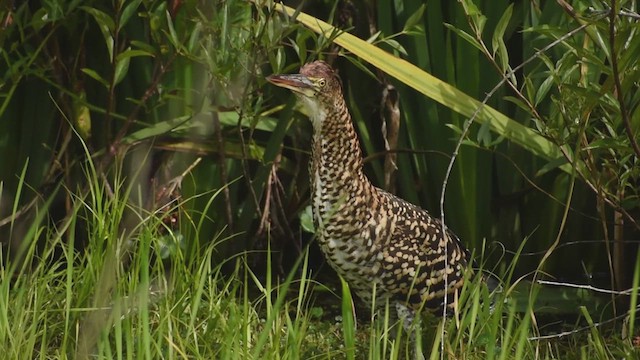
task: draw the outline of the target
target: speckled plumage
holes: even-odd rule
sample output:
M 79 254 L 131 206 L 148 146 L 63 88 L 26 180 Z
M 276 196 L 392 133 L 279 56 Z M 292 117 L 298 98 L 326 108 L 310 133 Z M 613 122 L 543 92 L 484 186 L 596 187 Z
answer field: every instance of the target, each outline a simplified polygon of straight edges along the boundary
M 448 287 L 447 303 L 451 304 L 455 297 L 453 293 L 461 288 L 468 260 L 467 252 L 456 236 L 449 229 L 443 235 L 441 221 L 422 209 L 372 185 L 363 172 L 362 154 L 357 136 L 344 100 L 340 81 L 336 73 L 325 62 L 317 61 L 302 66 L 300 74 L 271 76 L 267 79 L 276 85 L 291 89 L 308 109 L 314 129 L 310 170 L 312 209 L 318 242 L 332 267 L 341 274 L 361 299 L 371 305 L 374 283 L 376 288 L 376 304 L 383 305 L 387 299 L 400 311 L 406 307 L 411 312 L 423 308 L 443 310 L 445 289 L 445 262 L 448 262 L 446 278 Z

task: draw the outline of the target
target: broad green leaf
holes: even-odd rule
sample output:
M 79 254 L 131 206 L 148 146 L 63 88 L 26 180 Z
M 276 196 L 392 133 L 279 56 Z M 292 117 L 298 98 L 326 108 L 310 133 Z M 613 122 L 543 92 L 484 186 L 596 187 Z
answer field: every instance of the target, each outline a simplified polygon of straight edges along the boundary
M 123 80 L 127 73 L 129 68 L 129 65 L 131 57 L 123 57 L 121 58 L 116 60 L 115 74 L 114 79 L 114 85 L 118 84 Z
M 190 52 L 195 52 L 198 47 L 200 43 L 199 42 L 202 38 L 201 34 L 202 30 L 202 26 L 200 23 L 196 23 L 193 28 L 189 37 L 189 39 L 187 43 L 187 50 Z
M 119 61 L 128 58 L 142 56 L 149 56 L 153 57 L 155 55 L 154 54 L 145 50 L 132 50 L 130 48 L 117 55 L 116 60 Z
M 307 205 L 300 213 L 299 216 L 300 220 L 300 224 L 303 230 L 306 232 L 313 234 L 315 233 L 315 227 L 313 221 L 312 210 L 311 205 Z
M 381 42 L 386 44 L 396 51 L 405 56 L 408 56 L 408 54 L 404 47 L 397 41 L 394 39 L 383 39 Z
M 87 68 L 82 68 L 81 71 L 87 75 L 101 83 L 101 84 L 105 86 L 105 88 L 109 88 L 109 83 L 100 75 L 94 70 Z
M 464 9 L 466 14 L 467 14 L 473 18 L 473 22 L 477 28 L 477 32 L 482 35 L 484 27 L 486 24 L 487 19 L 478 8 L 475 3 L 471 0 L 462 0 L 461 3 Z
M 611 149 L 623 151 L 626 150 L 631 150 L 628 144 L 619 140 L 612 138 L 604 138 L 598 139 L 593 141 L 589 143 L 589 145 L 584 147 L 583 150 L 593 150 L 598 149 L 611 150 Z
M 450 24 L 445 23 L 444 25 L 450 30 L 454 32 L 457 35 L 464 40 L 465 40 L 476 48 L 481 51 L 483 51 L 483 49 L 481 45 L 477 39 L 475 37 L 468 33 Z
M 556 159 L 554 159 L 550 161 L 537 171 L 536 176 L 537 177 L 539 177 L 543 175 L 556 168 L 561 168 L 561 167 L 566 165 L 568 161 L 565 157 L 559 157 Z
M 156 53 L 156 49 L 152 46 L 147 43 L 140 41 L 136 40 L 132 40 L 130 43 L 134 46 L 143 51 L 149 54 L 151 54 L 151 56 Z
M 555 79 L 553 74 L 550 74 L 542 83 L 537 90 L 535 94 L 535 101 L 534 105 L 536 106 L 539 105 L 546 96 L 554 83 Z
M 127 74 L 131 58 L 139 56 L 153 56 L 153 54 L 143 50 L 133 50 L 129 48 L 116 56 L 116 61 L 115 80 L 115 84 L 119 84 L 124 78 Z
M 513 9 L 513 3 L 507 7 L 507 8 L 502 16 L 498 22 L 495 28 L 492 38 L 492 45 L 494 54 L 499 51 L 499 47 L 504 46 L 504 35 L 507 27 L 511 18 Z
M 296 37 L 296 42 L 292 41 L 292 45 L 296 51 L 297 54 L 301 62 L 304 62 L 306 59 L 308 51 L 307 48 L 307 41 L 310 36 L 310 32 L 298 31 Z M 284 65 L 284 51 L 280 47 L 278 55 L 278 69 L 281 69 Z
M 465 9 L 465 13 L 466 13 L 472 16 L 477 16 L 482 15 L 481 11 L 479 10 L 473 1 L 469 0 L 463 0 L 461 3 Z
M 149 138 L 167 133 L 190 120 L 193 117 L 190 115 L 186 115 L 181 117 L 159 122 L 153 125 L 140 130 L 133 133 L 124 138 L 124 143 L 132 143 Z
M 422 18 L 426 7 L 426 4 L 422 4 L 407 20 L 404 26 L 403 32 L 408 32 L 421 21 Z
M 173 25 L 173 20 L 171 16 L 169 11 L 167 9 L 166 14 L 166 19 L 168 27 L 169 33 L 169 38 L 173 45 L 178 49 L 182 47 L 181 42 Z
M 368 43 L 372 44 L 376 42 L 381 35 L 383 33 L 380 31 L 378 31 L 375 33 L 366 40 Z
M 502 71 L 506 73 L 510 71 L 509 60 L 509 56 L 506 45 L 504 41 L 504 35 L 507 27 L 511 18 L 513 9 L 513 3 L 507 7 L 495 28 L 494 33 L 492 39 L 492 44 L 494 55 L 497 54 L 501 67 Z M 514 74 L 511 74 L 510 78 L 513 83 L 516 84 L 516 79 Z
M 251 124 L 246 121 L 239 124 L 238 123 L 240 117 L 237 111 L 228 111 L 218 112 L 218 118 L 221 124 L 226 126 L 235 127 L 239 125 L 245 128 L 253 128 L 259 130 L 270 132 L 275 130 L 278 119 L 268 116 L 270 114 L 280 110 L 285 106 L 280 106 L 265 112 L 261 114 L 259 121 L 254 124 Z M 204 112 L 209 115 L 206 116 L 210 118 L 210 113 Z
M 126 5 L 122 12 L 120 16 L 120 20 L 118 25 L 121 30 L 127 23 L 133 14 L 136 12 L 142 1 L 143 0 L 133 0 Z
M 82 9 L 94 17 L 99 27 L 105 41 L 109 55 L 109 59 L 113 61 L 114 49 L 114 42 L 113 35 L 115 28 L 115 23 L 113 19 L 107 14 L 95 8 L 84 6 L 83 5 Z
M 86 91 L 80 91 L 77 98 L 73 99 L 73 106 L 74 112 L 73 123 L 78 132 L 82 138 L 82 139 L 86 140 L 91 137 L 91 114 L 90 110 L 86 105 Z
M 511 96 L 505 96 L 504 99 L 505 100 L 510 102 L 514 104 L 520 108 L 525 111 L 529 111 L 530 109 L 530 107 L 524 102 L 519 98 Z
M 481 145 L 487 147 L 491 144 L 492 140 L 490 130 L 488 124 L 489 123 L 483 123 L 477 133 L 477 142 Z

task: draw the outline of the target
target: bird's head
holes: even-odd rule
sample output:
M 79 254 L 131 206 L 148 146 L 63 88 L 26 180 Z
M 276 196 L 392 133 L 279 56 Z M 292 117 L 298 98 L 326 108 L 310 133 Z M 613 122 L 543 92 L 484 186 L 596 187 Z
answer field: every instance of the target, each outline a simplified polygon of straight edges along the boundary
M 292 90 L 308 109 L 310 113 L 309 114 L 314 123 L 321 123 L 326 115 L 338 106 L 340 106 L 343 99 L 341 83 L 338 75 L 325 61 L 314 61 L 301 67 L 299 74 L 289 74 L 271 75 L 266 79 L 275 85 Z

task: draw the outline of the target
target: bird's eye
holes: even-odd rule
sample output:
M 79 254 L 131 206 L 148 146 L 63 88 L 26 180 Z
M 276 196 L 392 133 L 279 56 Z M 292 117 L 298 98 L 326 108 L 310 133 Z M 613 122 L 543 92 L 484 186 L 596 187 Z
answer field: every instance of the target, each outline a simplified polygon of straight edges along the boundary
M 320 87 L 324 87 L 326 84 L 326 80 L 324 79 L 320 79 L 318 80 L 318 84 Z

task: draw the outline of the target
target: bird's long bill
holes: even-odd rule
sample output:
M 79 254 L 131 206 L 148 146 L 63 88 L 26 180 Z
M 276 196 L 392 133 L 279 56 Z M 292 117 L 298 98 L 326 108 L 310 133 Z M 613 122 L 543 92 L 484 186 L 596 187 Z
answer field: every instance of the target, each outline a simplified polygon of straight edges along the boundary
M 302 94 L 306 96 L 313 96 L 315 93 L 314 85 L 312 81 L 307 77 L 303 75 L 299 74 L 284 74 L 280 75 L 272 75 L 265 78 L 274 85 L 289 89 L 295 92 Z

